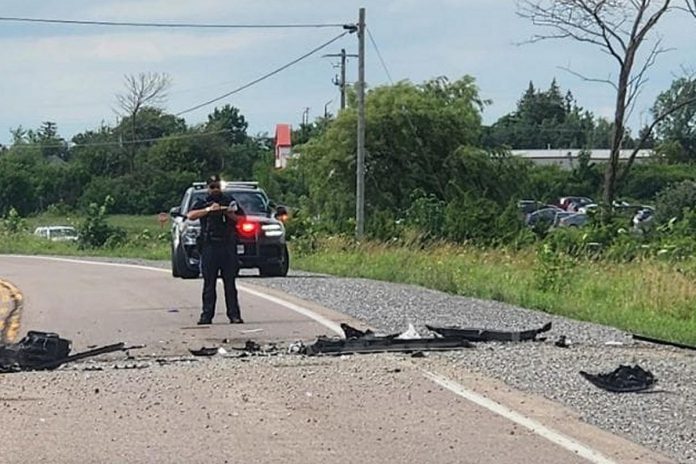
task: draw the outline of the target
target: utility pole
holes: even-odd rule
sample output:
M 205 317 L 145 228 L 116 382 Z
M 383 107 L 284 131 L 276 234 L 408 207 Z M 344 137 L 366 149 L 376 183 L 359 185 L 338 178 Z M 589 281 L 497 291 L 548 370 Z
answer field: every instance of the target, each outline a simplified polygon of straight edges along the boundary
M 365 217 L 365 107 L 365 19 L 365 8 L 360 8 L 359 12 L 358 33 L 359 46 L 358 55 L 359 64 L 358 69 L 357 95 L 358 105 L 357 142 L 356 211 L 356 239 L 362 239 L 364 235 Z
M 346 76 L 346 66 L 348 57 L 359 57 L 355 54 L 347 54 L 345 49 L 341 49 L 341 52 L 338 54 L 327 54 L 322 57 L 336 57 L 340 58 L 340 79 L 337 78 L 333 80 L 333 83 L 339 87 L 341 93 L 340 108 L 345 110 L 346 104 L 346 91 L 347 87 Z

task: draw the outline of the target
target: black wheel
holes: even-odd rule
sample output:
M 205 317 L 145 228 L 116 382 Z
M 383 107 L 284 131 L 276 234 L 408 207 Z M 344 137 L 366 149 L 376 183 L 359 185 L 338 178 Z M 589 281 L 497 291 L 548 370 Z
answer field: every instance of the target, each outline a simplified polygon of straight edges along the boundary
M 173 245 L 172 244 L 171 251 L 171 266 L 172 276 L 176 278 L 181 277 L 179 273 L 176 256 L 175 250 Z
M 259 270 L 262 277 L 284 277 L 288 275 L 289 269 L 290 260 L 288 251 L 287 246 L 284 246 L 283 251 L 283 258 L 280 263 L 266 266 L 262 266 Z
M 174 259 L 176 264 L 176 269 L 179 277 L 186 279 L 193 279 L 198 278 L 199 274 L 198 269 L 193 270 L 188 267 L 187 258 L 182 246 L 181 245 L 175 249 L 175 255 Z

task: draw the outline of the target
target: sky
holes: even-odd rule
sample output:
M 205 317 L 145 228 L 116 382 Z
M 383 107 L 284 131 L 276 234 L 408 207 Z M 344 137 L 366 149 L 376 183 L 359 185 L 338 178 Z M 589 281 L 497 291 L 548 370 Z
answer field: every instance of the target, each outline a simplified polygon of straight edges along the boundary
M 580 105 L 600 115 L 610 116 L 613 108 L 613 89 L 607 85 L 587 82 L 559 68 L 567 67 L 587 75 L 605 78 L 616 75 L 615 64 L 590 46 L 564 41 L 518 45 L 540 30 L 516 15 L 516 0 L 292 0 L 99 0 L 1 0 L 0 16 L 93 20 L 218 23 L 355 23 L 361 5 L 367 9 L 367 24 L 378 45 L 393 80 L 421 81 L 439 76 L 455 79 L 467 74 L 475 77 L 483 98 L 493 101 L 483 112 L 487 124 L 512 111 L 530 81 L 546 89 L 555 76 L 563 89 L 571 89 Z M 169 73 L 173 82 L 165 108 L 174 113 L 230 91 L 298 57 L 343 32 L 340 28 L 312 29 L 257 29 L 213 30 L 121 28 L 0 22 L 0 144 L 8 144 L 12 127 L 37 128 L 43 120 L 57 122 L 60 135 L 69 140 L 71 135 L 117 121 L 115 95 L 123 89 L 124 75 L 151 72 Z M 357 36 L 348 35 L 328 48 L 289 69 L 222 102 L 238 107 L 249 121 L 249 133 L 272 133 L 277 122 L 298 125 L 307 107 L 311 119 L 338 110 L 339 90 L 332 83 L 335 61 L 320 56 L 324 53 L 357 52 Z M 630 121 L 634 128 L 649 120 L 649 110 L 657 94 L 668 87 L 682 66 L 696 68 L 696 19 L 674 14 L 659 27 L 665 45 L 673 49 L 655 65 Z M 372 87 L 390 82 L 369 40 L 366 46 L 366 81 Z M 185 115 L 188 124 L 204 122 L 213 105 Z M 348 81 L 357 79 L 357 61 L 351 60 L 348 67 Z

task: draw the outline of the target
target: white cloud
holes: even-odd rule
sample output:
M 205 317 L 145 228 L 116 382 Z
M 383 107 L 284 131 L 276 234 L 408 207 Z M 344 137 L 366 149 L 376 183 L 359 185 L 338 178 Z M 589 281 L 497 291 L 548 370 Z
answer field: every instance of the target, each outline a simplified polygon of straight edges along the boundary
M 89 61 L 95 64 L 126 61 L 155 63 L 173 59 L 212 56 L 237 51 L 254 46 L 260 43 L 279 38 L 281 32 L 265 33 L 246 31 L 201 34 L 182 32 L 163 32 L 114 33 L 83 35 L 55 36 L 32 38 L 10 38 L 0 39 L 0 60 L 5 66 L 13 68 L 31 67 L 35 69 L 36 63 L 77 63 Z

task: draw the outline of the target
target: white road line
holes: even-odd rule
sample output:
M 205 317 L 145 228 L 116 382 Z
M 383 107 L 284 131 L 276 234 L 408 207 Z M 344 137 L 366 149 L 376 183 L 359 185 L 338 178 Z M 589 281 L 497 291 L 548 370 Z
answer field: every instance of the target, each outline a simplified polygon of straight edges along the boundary
M 303 307 L 263 293 L 247 287 L 238 283 L 237 288 L 239 290 L 284 307 L 310 319 L 311 319 L 323 326 L 339 335 L 343 336 L 344 333 L 339 324 L 309 309 Z M 172 272 L 168 269 L 159 268 L 132 264 L 95 261 L 53 257 L 22 255 L 0 255 L 0 257 L 5 256 L 10 258 L 29 259 L 48 261 L 53 261 L 76 264 L 82 264 L 111 267 L 126 268 L 167 273 Z
M 551 429 L 532 419 L 526 417 L 519 413 L 468 389 L 462 385 L 445 377 L 428 371 L 424 371 L 424 376 L 442 387 L 484 408 L 530 430 L 534 433 L 595 464 L 616 464 L 616 462 L 606 457 L 599 452 L 580 443 L 570 437 Z

